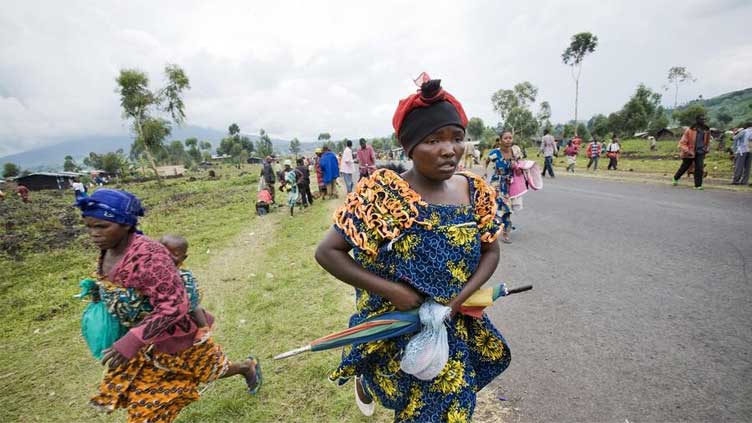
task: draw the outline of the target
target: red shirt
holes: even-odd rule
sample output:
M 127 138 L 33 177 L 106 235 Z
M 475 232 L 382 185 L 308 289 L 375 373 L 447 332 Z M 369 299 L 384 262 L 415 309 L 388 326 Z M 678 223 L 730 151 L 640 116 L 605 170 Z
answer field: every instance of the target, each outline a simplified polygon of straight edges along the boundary
M 375 169 L 375 153 L 371 145 L 366 145 L 366 148 L 361 148 L 357 150 L 357 156 L 360 168 L 367 170 L 370 172 Z

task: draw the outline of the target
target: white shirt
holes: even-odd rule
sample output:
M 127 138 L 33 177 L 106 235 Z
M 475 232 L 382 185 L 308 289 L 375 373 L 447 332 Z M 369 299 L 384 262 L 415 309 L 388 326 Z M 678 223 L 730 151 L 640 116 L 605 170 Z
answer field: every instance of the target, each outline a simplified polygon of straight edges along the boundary
M 73 182 L 72 185 L 73 190 L 76 191 L 85 192 L 85 188 L 82 182 Z
M 341 173 L 354 174 L 354 163 L 353 158 L 352 151 L 350 147 L 345 147 L 345 148 L 342 154 L 341 164 L 340 171 Z
M 613 143 L 609 144 L 607 151 L 610 152 L 619 152 L 620 150 L 620 145 L 617 143 Z

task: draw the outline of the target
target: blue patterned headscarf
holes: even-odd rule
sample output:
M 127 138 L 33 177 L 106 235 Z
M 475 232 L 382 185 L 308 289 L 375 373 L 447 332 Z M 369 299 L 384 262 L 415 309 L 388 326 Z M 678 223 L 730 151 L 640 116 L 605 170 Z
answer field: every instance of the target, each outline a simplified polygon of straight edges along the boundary
M 95 192 L 89 197 L 79 199 L 75 205 L 82 210 L 82 217 L 92 217 L 125 225 L 137 226 L 139 216 L 144 216 L 144 210 L 139 199 L 134 195 L 126 191 L 110 189 L 100 189 Z

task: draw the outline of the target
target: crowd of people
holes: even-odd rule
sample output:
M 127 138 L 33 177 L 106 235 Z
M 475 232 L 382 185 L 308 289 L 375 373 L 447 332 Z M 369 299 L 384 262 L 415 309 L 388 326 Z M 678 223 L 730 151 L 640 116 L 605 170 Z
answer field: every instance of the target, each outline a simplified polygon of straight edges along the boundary
M 279 160 L 271 156 L 266 157 L 261 170 L 256 205 L 257 214 L 264 215 L 277 206 L 276 191 L 287 192 L 288 196 L 286 203 L 290 210 L 290 216 L 294 216 L 294 208 L 298 205 L 305 208 L 313 204 L 314 194 L 311 190 L 311 168 L 315 173 L 318 190 L 314 196 L 320 199 L 338 199 L 338 179 L 342 178 L 346 194 L 352 193 L 356 181 L 370 176 L 375 172 L 377 157 L 373 147 L 367 143 L 362 137 L 359 142 L 360 146 L 353 156 L 352 141 L 347 140 L 342 154 L 338 156 L 326 145 L 315 150 L 313 157 L 301 157 L 296 159 L 296 167 L 292 168 L 292 160 L 284 160 L 284 167 L 279 167 Z M 357 165 L 358 180 L 355 179 Z M 275 188 L 277 181 L 280 185 Z

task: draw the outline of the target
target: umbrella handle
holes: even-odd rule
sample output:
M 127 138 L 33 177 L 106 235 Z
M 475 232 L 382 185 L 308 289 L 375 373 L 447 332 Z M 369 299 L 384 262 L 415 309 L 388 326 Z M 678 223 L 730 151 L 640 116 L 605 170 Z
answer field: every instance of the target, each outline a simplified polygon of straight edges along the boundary
M 520 287 L 507 290 L 506 296 L 507 295 L 509 295 L 523 292 L 528 291 L 533 289 L 533 285 L 526 285 Z
M 282 359 L 286 358 L 303 353 L 310 351 L 311 351 L 311 345 L 306 345 L 306 346 L 295 349 L 278 355 L 273 358 L 276 360 Z

